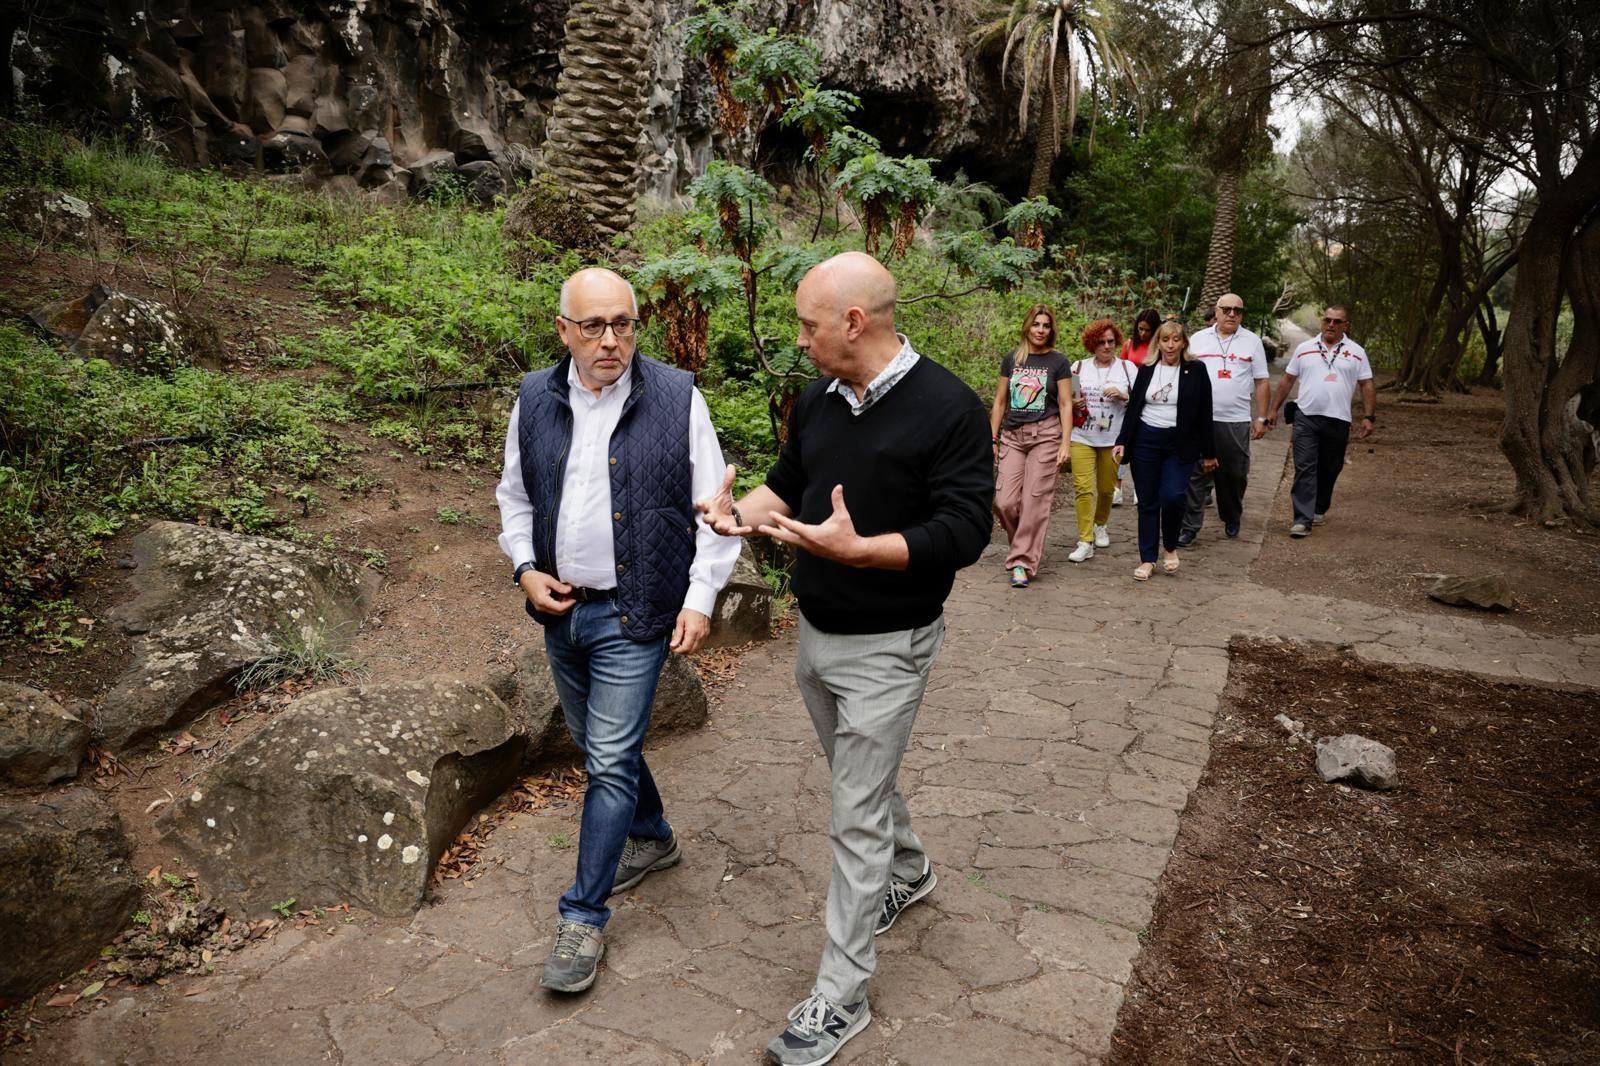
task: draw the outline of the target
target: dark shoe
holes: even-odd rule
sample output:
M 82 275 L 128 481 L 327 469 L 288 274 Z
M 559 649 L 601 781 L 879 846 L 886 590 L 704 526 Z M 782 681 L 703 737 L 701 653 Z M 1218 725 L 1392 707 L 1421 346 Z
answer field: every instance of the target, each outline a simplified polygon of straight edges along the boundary
M 788 1026 L 769 1043 L 766 1053 L 769 1061 L 785 1066 L 822 1066 L 834 1057 L 845 1042 L 864 1029 L 871 1020 L 870 1010 L 865 998 L 853 1006 L 836 1006 L 818 993 L 814 993 L 790 1011 Z
M 630 837 L 626 841 L 615 875 L 611 895 L 626 891 L 638 885 L 647 874 L 672 867 L 681 860 L 681 851 L 675 832 L 666 840 L 658 840 Z
M 1231 523 L 1225 525 L 1225 536 L 1229 538 L 1237 538 L 1241 528 L 1239 523 Z
M 1177 542 L 1178 547 L 1187 547 L 1193 544 L 1197 535 L 1196 531 L 1184 530 L 1180 532 Z
M 875 930 L 874 935 L 879 935 L 890 929 L 900 914 L 911 904 L 925 897 L 937 885 L 937 877 L 931 869 L 931 863 L 925 859 L 924 870 L 917 878 L 909 882 L 891 880 Z
M 598 964 L 604 953 L 602 928 L 561 918 L 557 924 L 555 941 L 539 984 L 541 988 L 557 992 L 572 993 L 584 991 L 594 984 Z

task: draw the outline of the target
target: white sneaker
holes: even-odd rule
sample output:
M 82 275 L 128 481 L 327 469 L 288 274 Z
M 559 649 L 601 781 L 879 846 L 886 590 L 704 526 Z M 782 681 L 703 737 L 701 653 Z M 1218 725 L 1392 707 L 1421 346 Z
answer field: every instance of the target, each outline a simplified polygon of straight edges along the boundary
M 1095 556 L 1095 544 L 1090 541 L 1079 541 L 1076 548 L 1068 557 L 1069 561 L 1077 563 L 1085 561 Z
M 1119 487 L 1114 490 L 1112 501 L 1112 507 L 1121 506 L 1123 503 L 1123 490 Z
M 1093 544 L 1097 548 L 1109 547 L 1111 543 L 1107 529 L 1104 525 L 1095 525 L 1093 528 Z

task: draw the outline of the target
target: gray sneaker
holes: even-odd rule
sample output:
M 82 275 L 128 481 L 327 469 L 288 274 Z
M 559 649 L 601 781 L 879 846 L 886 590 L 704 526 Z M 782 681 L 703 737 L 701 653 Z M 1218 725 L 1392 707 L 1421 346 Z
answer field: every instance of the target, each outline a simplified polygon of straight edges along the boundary
M 875 936 L 886 932 L 909 905 L 925 897 L 937 885 L 937 878 L 931 868 L 931 863 L 925 858 L 923 873 L 910 882 L 891 880 L 874 932 Z
M 1311 527 L 1302 522 L 1296 522 L 1290 528 L 1289 532 L 1291 537 L 1298 538 L 1302 538 L 1311 534 Z
M 626 840 L 615 875 L 611 895 L 626 891 L 638 885 L 647 874 L 674 866 L 682 859 L 677 835 L 673 833 L 666 841 L 630 837 Z
M 1325 513 L 1319 513 L 1314 515 L 1313 522 L 1313 526 L 1320 526 L 1324 524 L 1325 518 Z
M 539 983 L 540 988 L 558 992 L 573 993 L 587 990 L 595 981 L 598 963 L 604 954 L 602 928 L 561 918 L 557 924 L 555 941 Z
M 864 1029 L 872 1018 L 865 998 L 855 1005 L 846 1007 L 833 1004 L 819 993 L 815 992 L 790 1011 L 788 1026 L 769 1043 L 766 1053 L 769 1061 L 785 1066 L 822 1066 L 836 1055 L 845 1042 Z

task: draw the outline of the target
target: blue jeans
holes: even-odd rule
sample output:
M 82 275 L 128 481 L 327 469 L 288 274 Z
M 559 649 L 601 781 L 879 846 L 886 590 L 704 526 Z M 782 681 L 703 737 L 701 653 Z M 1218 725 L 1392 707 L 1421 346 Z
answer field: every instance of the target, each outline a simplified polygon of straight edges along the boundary
M 1177 428 L 1157 428 L 1141 422 L 1136 428 L 1129 457 L 1138 498 L 1138 538 L 1141 562 L 1156 563 L 1160 547 L 1170 552 L 1176 549 L 1183 519 L 1193 464 L 1179 462 L 1177 455 Z
M 669 637 L 639 643 L 623 635 L 616 601 L 577 602 L 565 616 L 545 629 L 547 654 L 569 732 L 585 756 L 588 781 L 583 807 L 575 884 L 560 898 L 558 909 L 563 918 L 603 927 L 611 915 L 606 903 L 627 836 L 664 840 L 671 835 L 657 788 L 641 754 Z

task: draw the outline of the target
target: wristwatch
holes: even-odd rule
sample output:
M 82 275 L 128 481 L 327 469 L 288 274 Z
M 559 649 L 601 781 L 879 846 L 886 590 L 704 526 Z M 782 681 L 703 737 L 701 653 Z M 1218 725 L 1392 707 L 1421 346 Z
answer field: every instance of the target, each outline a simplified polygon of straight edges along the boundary
M 513 572 L 513 584 L 520 588 L 520 579 L 524 573 L 531 571 L 536 569 L 536 564 L 531 561 L 520 563 Z
M 1375 412 L 1370 414 L 1363 414 L 1362 419 L 1364 420 L 1376 422 Z

